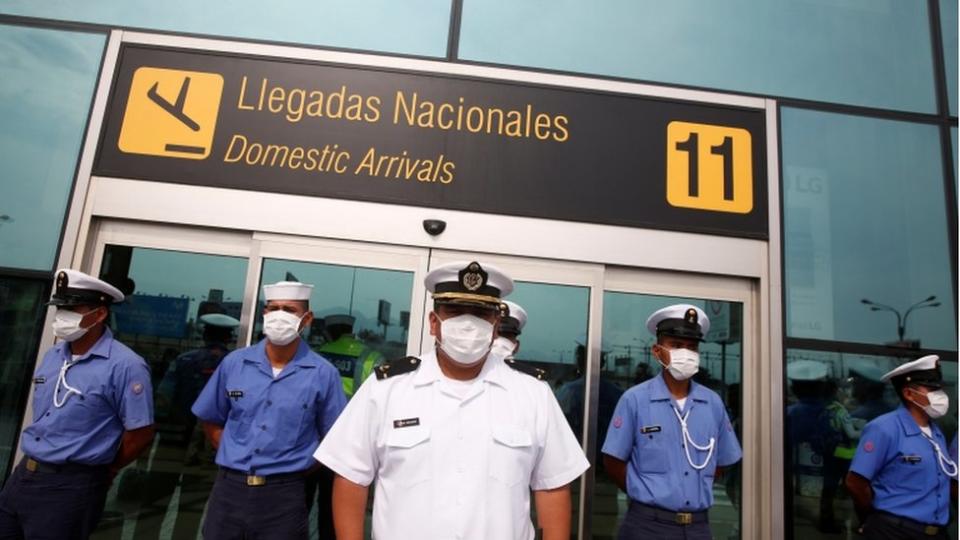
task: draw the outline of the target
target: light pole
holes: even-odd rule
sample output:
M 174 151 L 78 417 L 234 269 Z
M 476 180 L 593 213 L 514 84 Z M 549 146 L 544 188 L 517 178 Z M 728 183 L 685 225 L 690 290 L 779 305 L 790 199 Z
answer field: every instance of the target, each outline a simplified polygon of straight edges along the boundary
M 888 311 L 894 313 L 897 318 L 898 343 L 904 343 L 905 330 L 908 318 L 910 313 L 917 309 L 938 307 L 942 304 L 936 300 L 936 295 L 931 295 L 925 299 L 915 303 L 906 309 L 902 316 L 898 310 L 890 306 L 872 301 L 866 298 L 861 299 L 861 303 L 867 305 L 871 311 Z

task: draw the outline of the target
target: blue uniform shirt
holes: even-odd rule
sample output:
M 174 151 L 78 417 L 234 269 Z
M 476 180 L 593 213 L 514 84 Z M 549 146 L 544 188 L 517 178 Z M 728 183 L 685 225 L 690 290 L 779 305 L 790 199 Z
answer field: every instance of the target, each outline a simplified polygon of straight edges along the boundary
M 711 437 L 715 439 L 715 448 L 705 467 L 699 471 L 690 465 L 682 445 L 683 437 L 680 423 L 674 412 L 676 405 L 661 375 L 630 388 L 620 399 L 609 427 L 602 452 L 627 463 L 627 493 L 632 500 L 672 511 L 698 511 L 708 509 L 713 503 L 712 487 L 716 467 L 732 465 L 741 459 L 742 452 L 722 402 L 716 393 L 692 381 L 682 415 L 689 413 L 686 420 L 690 436 L 696 445 L 707 446 Z M 698 466 L 707 460 L 708 451 L 700 451 L 688 445 L 691 460 Z
M 880 416 L 866 425 L 850 467 L 851 471 L 869 480 L 874 492 L 873 507 L 878 510 L 915 520 L 927 524 L 946 525 L 949 519 L 950 490 L 949 486 L 950 478 L 941 470 L 935 450 L 906 408 L 902 405 L 895 410 Z M 945 457 L 949 455 L 945 438 L 938 426 L 930 422 L 933 439 L 940 447 Z
M 258 344 L 234 351 L 225 357 L 193 405 L 192 411 L 202 421 L 224 426 L 216 459 L 220 466 L 261 475 L 267 475 L 300 471 L 310 468 L 315 463 L 312 454 L 346 404 L 338 371 L 327 360 L 314 353 L 302 339 L 294 356 L 275 379 L 265 350 L 266 339 Z
M 58 379 L 63 362 L 73 362 L 68 342 L 61 342 L 47 352 L 34 376 L 33 422 L 24 429 L 21 446 L 26 455 L 41 461 L 58 464 L 73 463 L 92 465 L 113 463 L 123 433 L 153 424 L 153 397 L 149 370 L 144 360 L 126 346 L 114 339 L 111 330 L 105 329 L 104 333 L 89 351 L 64 373 L 66 385 L 81 392 L 77 394 L 68 391 L 61 381 L 58 402 L 65 400 L 60 408 L 54 406 L 54 396 L 58 387 Z

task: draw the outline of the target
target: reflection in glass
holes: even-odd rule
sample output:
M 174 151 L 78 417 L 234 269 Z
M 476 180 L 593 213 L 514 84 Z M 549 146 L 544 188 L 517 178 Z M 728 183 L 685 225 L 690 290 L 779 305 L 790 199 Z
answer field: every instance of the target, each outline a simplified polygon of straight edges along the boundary
M 852 533 L 859 523 L 851 501 L 842 484 L 864 427 L 871 420 L 898 407 L 900 403 L 891 383 L 880 381 L 883 375 L 898 365 L 921 356 L 919 352 L 908 358 L 901 358 L 791 349 L 787 353 L 786 377 L 788 390 L 785 419 L 785 448 L 787 463 L 786 505 L 788 513 L 792 514 L 793 537 L 814 540 L 828 540 Z M 936 421 L 949 442 L 957 431 L 957 362 L 952 360 L 940 363 L 945 383 L 944 389 L 951 398 L 949 413 Z M 956 537 L 956 521 L 953 519 L 951 537 Z
M 956 117 L 957 113 L 958 46 L 958 2 L 954 0 L 940 0 L 939 4 L 945 68 L 950 114 Z
M 223 357 L 237 345 L 235 329 L 239 322 L 248 261 L 240 258 L 108 245 L 105 250 L 100 277 L 121 289 L 127 296 L 126 301 L 112 308 L 112 324 L 116 338 L 144 357 L 151 369 L 154 389 L 157 436 L 150 451 L 120 473 L 111 487 L 101 523 L 92 538 L 102 540 L 117 538 L 162 539 L 196 538 L 216 470 L 214 450 L 207 443 L 189 408 Z
M 210 35 L 380 51 L 429 56 L 443 56 L 446 52 L 451 3 L 446 0 L 419 0 L 415 2 L 401 2 L 378 0 L 353 0 L 346 2 L 331 0 L 295 0 L 270 7 L 256 0 L 220 0 L 198 3 L 187 0 L 171 0 L 160 3 L 143 0 L 92 0 L 80 3 L 67 0 L 36 2 L 29 0 L 5 0 L 0 6 L 0 13 L 60 20 L 77 21 L 130 28 L 141 28 L 202 35 Z
M 602 351 L 600 369 L 599 404 L 596 445 L 597 463 L 593 470 L 595 477 L 592 529 L 592 539 L 614 539 L 629 503 L 627 495 L 619 490 L 603 468 L 601 451 L 614 408 L 622 393 L 634 386 L 660 374 L 661 366 L 651 350 L 657 339 L 646 329 L 646 320 L 656 310 L 676 303 L 688 303 L 702 308 L 711 320 L 711 327 L 700 346 L 700 369 L 693 380 L 717 393 L 725 404 L 738 441 L 742 441 L 741 411 L 742 321 L 742 306 L 738 303 L 709 300 L 680 298 L 604 291 L 604 301 Z M 715 539 L 739 539 L 741 467 L 739 463 L 726 469 L 722 480 L 715 481 L 713 489 L 714 504 L 709 513 L 710 525 Z
M 546 379 L 552 388 L 574 434 L 581 440 L 584 424 L 585 352 L 589 307 L 589 288 L 581 287 L 516 281 L 514 290 L 507 299 L 520 305 L 527 312 L 527 321 L 519 338 L 520 347 L 513 357 L 517 360 L 544 369 L 547 373 Z M 571 484 L 573 514 L 570 519 L 575 531 L 579 518 L 579 498 L 581 483 L 579 478 Z M 534 524 L 538 523 L 535 514 L 531 519 Z
M 27 382 L 33 371 L 36 358 L 36 346 L 42 330 L 42 318 L 46 311 L 45 307 L 47 284 L 42 281 L 5 277 L 0 279 L 0 468 L 0 485 L 6 480 L 6 472 L 11 466 L 23 411 L 22 404 L 29 389 Z
M 956 351 L 957 341 L 949 245 L 939 131 L 937 126 L 785 108 L 782 112 L 784 231 L 787 336 L 877 344 L 891 344 L 901 340 L 896 311 L 902 319 L 910 307 L 934 295 L 941 306 L 914 309 L 903 327 L 903 340 L 910 346 Z M 881 304 L 893 311 L 871 309 Z
M 105 35 L 42 29 L 34 27 L 0 25 L 0 98 L 0 161 L 4 168 L 0 183 L 0 267 L 50 270 L 53 265 L 82 140 L 105 41 Z
M 255 341 L 260 340 L 262 324 L 263 285 L 284 281 L 297 281 L 314 285 L 309 303 L 315 318 L 311 328 L 302 334 L 311 348 L 332 363 L 339 370 L 344 391 L 349 399 L 382 361 L 406 357 L 413 285 L 413 272 L 265 258 L 263 263 L 254 330 Z M 333 537 L 332 518 L 329 514 L 332 477 L 325 468 L 323 476 L 308 483 L 308 503 L 311 508 L 310 526 L 312 530 L 320 529 L 321 537 Z M 370 506 L 366 518 L 370 519 Z
M 464 2 L 459 55 L 467 60 L 595 74 L 667 83 L 884 108 L 932 113 L 936 111 L 929 17 L 926 2 L 826 1 L 770 2 L 766 0 L 730 0 L 719 2 L 632 0 L 596 4 L 589 2 L 553 2 L 547 11 L 542 3 L 510 0 L 488 0 L 484 2 Z

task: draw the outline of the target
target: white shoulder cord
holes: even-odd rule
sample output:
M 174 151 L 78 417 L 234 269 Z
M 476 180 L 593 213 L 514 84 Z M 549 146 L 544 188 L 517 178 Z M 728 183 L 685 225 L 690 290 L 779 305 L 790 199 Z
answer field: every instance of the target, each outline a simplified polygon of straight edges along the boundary
M 83 395 L 83 393 L 79 390 L 69 385 L 66 380 L 66 373 L 69 368 L 79 363 L 79 360 L 71 362 L 64 360 L 58 375 L 53 400 L 54 405 L 56 408 L 60 408 L 64 405 L 71 394 Z M 62 399 L 58 399 L 61 384 L 66 391 Z
M 682 417 L 676 407 L 671 407 L 680 422 L 683 439 L 683 445 L 687 460 L 691 467 L 697 470 L 701 470 L 705 468 L 710 461 L 715 447 L 715 437 L 710 437 L 709 443 L 705 446 L 701 446 L 696 444 L 691 437 L 688 430 L 686 421 L 691 411 L 689 410 Z M 695 464 L 691 458 L 689 445 L 700 451 L 708 451 L 707 456 L 703 463 L 699 465 Z
M 957 465 L 948 456 L 944 455 L 936 441 L 921 431 L 921 433 L 924 437 L 933 447 L 937 455 L 938 460 L 938 464 L 941 469 L 948 477 L 957 478 L 957 472 L 958 474 Z M 952 469 L 952 473 L 948 469 L 948 467 Z

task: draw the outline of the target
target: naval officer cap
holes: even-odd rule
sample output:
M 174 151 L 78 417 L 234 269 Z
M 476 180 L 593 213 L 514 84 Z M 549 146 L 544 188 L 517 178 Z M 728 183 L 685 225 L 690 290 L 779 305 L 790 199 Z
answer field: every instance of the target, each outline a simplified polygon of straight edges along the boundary
M 661 309 L 655 312 L 647 319 L 646 325 L 649 332 L 658 337 L 662 335 L 686 339 L 702 341 L 703 336 L 709 332 L 710 322 L 705 312 L 699 307 L 689 304 L 675 304 Z
M 916 384 L 933 388 L 939 389 L 943 387 L 943 382 L 942 373 L 940 367 L 939 356 L 935 355 L 928 355 L 904 364 L 892 370 L 884 375 L 882 380 L 885 381 L 889 380 L 898 388 L 908 384 Z
M 223 313 L 208 313 L 199 317 L 200 322 L 208 326 L 232 329 L 239 327 L 240 321 L 233 317 Z
M 438 304 L 453 304 L 468 305 L 491 309 L 499 309 L 503 298 L 513 291 L 513 280 L 494 265 L 471 262 L 456 262 L 445 264 L 431 271 L 424 280 L 426 289 L 431 292 L 434 302 Z
M 793 381 L 808 382 L 819 381 L 826 380 L 828 373 L 828 366 L 823 362 L 812 360 L 797 360 L 787 364 L 787 378 Z
M 107 305 L 124 301 L 124 294 L 117 288 L 102 280 L 72 269 L 61 269 L 56 272 L 54 287 L 54 292 L 48 304 L 53 306 L 68 307 L 83 305 Z
M 515 335 L 520 335 L 527 319 L 527 315 L 524 309 L 519 305 L 510 301 L 503 301 L 501 308 L 503 316 L 500 323 L 499 330 L 500 335 L 508 334 Z
M 326 316 L 323 320 L 324 326 L 328 327 L 341 326 L 353 327 L 355 321 L 355 317 L 345 314 L 335 314 Z
M 294 281 L 281 281 L 277 283 L 263 286 L 264 297 L 266 301 L 277 300 L 288 300 L 309 301 L 313 289 L 313 285 L 303 283 Z

